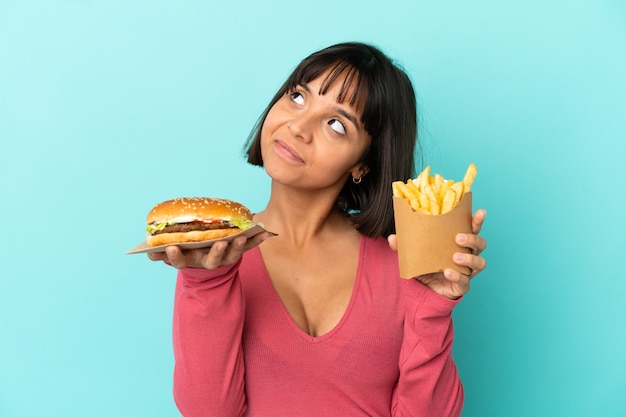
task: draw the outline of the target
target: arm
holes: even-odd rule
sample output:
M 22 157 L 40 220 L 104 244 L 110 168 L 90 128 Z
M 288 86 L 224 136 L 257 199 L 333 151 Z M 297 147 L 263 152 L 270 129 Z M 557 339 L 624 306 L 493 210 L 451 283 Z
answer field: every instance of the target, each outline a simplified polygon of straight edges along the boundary
M 244 301 L 239 280 L 237 276 L 239 262 L 232 265 L 224 266 L 212 271 L 187 268 L 179 271 L 176 287 L 173 328 L 173 339 L 175 360 L 174 381 L 174 399 L 180 411 L 185 417 L 202 416 L 241 416 L 245 410 L 244 379 L 244 368 L 241 341 L 244 317 Z
M 460 415 L 463 403 L 463 388 L 452 355 L 453 329 L 451 313 L 458 300 L 449 300 L 435 293 L 416 280 L 410 280 L 407 284 L 411 287 L 408 301 L 409 305 L 405 319 L 404 337 L 399 360 L 400 377 L 392 399 L 392 414 L 396 417 L 421 416 L 455 417 Z
M 463 402 L 463 388 L 452 357 L 453 325 L 451 315 L 453 308 L 462 296 L 469 290 L 470 280 L 486 267 L 486 260 L 478 255 L 486 248 L 486 240 L 477 235 L 481 230 L 486 214 L 485 210 L 478 210 L 472 219 L 472 234 L 460 234 L 456 236 L 457 244 L 471 249 L 472 254 L 455 253 L 454 262 L 467 266 L 472 270 L 470 277 L 448 268 L 443 272 L 424 275 L 408 281 L 408 309 L 405 318 L 404 339 L 400 354 L 400 377 L 394 393 L 392 405 L 393 415 L 398 417 L 411 416 L 439 416 L 444 417 L 460 415 Z M 395 234 L 388 237 L 391 249 L 396 249 Z
M 244 368 L 241 341 L 245 308 L 238 272 L 243 252 L 261 243 L 270 234 L 262 233 L 250 239 L 237 238 L 230 245 L 225 242 L 217 242 L 209 249 L 199 249 L 183 251 L 175 245 L 167 247 L 165 252 L 148 254 L 151 260 L 164 262 L 179 269 L 176 287 L 173 328 L 173 339 L 175 360 L 174 381 L 174 398 L 179 409 L 185 417 L 232 416 L 241 416 L 245 410 L 244 381 Z

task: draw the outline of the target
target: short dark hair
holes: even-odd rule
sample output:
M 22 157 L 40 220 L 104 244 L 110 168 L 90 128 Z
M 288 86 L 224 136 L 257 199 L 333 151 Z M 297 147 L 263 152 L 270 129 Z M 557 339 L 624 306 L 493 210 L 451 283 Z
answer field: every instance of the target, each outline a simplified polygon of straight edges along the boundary
M 404 181 L 415 176 L 415 152 L 417 144 L 417 121 L 415 92 L 407 74 L 376 47 L 364 43 L 350 42 L 330 46 L 310 55 L 299 64 L 274 96 L 250 134 L 244 148 L 249 164 L 263 166 L 261 151 L 261 129 L 269 111 L 276 102 L 299 85 L 305 85 L 328 71 L 326 79 L 322 83 L 321 94 L 343 74 L 347 74 L 340 93 L 340 100 L 348 99 L 352 105 L 357 104 L 362 111 L 361 120 L 371 139 L 371 143 L 361 159 L 369 170 L 360 183 L 347 180 L 336 201 L 337 208 L 347 214 L 360 233 L 373 237 L 386 236 L 395 232 L 391 182 L 400 180 Z M 355 87 L 350 98 L 345 96 L 354 82 Z

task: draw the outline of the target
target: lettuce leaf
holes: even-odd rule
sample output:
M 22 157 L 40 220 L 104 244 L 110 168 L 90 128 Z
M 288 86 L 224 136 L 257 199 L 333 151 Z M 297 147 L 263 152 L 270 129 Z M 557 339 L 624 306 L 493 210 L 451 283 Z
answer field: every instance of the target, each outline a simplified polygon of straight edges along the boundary
M 148 233 L 152 234 L 156 232 L 156 231 L 160 231 L 164 229 L 168 224 L 167 220 L 159 223 L 147 225 L 146 230 Z
M 238 219 L 234 219 L 236 220 L 231 220 L 230 223 L 239 228 L 242 230 L 245 230 L 250 228 L 253 226 L 253 222 L 250 220 L 244 219 L 246 220 Z

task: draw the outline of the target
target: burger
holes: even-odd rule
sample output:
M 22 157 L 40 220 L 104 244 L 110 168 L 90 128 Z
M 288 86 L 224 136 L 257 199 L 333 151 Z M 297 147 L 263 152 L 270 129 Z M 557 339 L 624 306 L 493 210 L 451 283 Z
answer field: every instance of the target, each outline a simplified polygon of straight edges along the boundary
M 197 242 L 224 238 L 249 228 L 253 225 L 251 211 L 241 204 L 233 201 L 218 198 L 198 197 L 169 199 L 154 206 L 147 216 L 147 230 L 146 242 L 151 246 L 189 242 Z

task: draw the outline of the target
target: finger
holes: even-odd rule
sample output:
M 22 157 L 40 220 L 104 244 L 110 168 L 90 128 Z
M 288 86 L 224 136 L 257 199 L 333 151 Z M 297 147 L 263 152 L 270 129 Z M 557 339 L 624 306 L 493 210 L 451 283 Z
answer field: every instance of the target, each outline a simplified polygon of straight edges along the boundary
M 207 269 L 214 269 L 222 265 L 223 259 L 229 245 L 227 241 L 222 240 L 214 243 L 207 252 L 205 251 L 202 252 L 198 251 L 195 254 L 198 264 Z
M 482 209 L 478 209 L 480 210 L 477 210 L 472 219 L 472 229 L 473 233 L 477 234 L 481 231 L 486 215 L 486 210 Z
M 222 260 L 222 265 L 229 265 L 235 263 L 241 256 L 244 251 L 248 239 L 244 236 L 240 236 L 233 240 L 227 248 L 224 253 Z
M 176 268 L 179 269 L 183 268 L 187 266 L 187 261 L 181 249 L 178 246 L 172 245 L 165 248 L 166 262 Z
M 158 252 L 156 253 L 148 253 L 148 258 L 153 261 L 161 261 L 170 266 L 172 265 L 166 253 L 164 252 Z
M 459 297 L 468 292 L 470 287 L 470 276 L 465 275 L 451 268 L 445 269 L 443 274 L 446 280 L 447 280 L 455 285 L 457 289 L 455 296 Z
M 464 247 L 471 249 L 472 253 L 477 255 L 486 249 L 487 243 L 485 239 L 477 235 L 473 234 L 468 234 L 460 233 L 456 235 L 455 240 L 458 245 Z
M 396 234 L 392 234 L 387 237 L 388 242 L 389 246 L 392 250 L 397 251 L 397 238 Z
M 275 236 L 274 234 L 267 232 L 262 232 L 250 238 L 244 236 L 240 236 L 235 239 L 229 244 L 225 241 L 221 241 L 214 244 L 215 250 L 210 251 L 202 260 L 202 266 L 209 269 L 215 268 L 221 265 L 229 265 L 237 262 L 244 252 L 257 246 L 269 237 Z
M 163 252 L 153 252 L 147 254 L 148 258 L 153 261 L 163 261 L 167 259 L 167 255 Z
M 457 252 L 453 254 L 453 261 L 460 266 L 464 266 L 468 267 L 472 271 L 469 276 L 472 277 L 476 275 L 482 271 L 486 266 L 486 260 L 482 257 L 470 254 Z
M 259 245 L 264 241 L 269 238 L 275 236 L 277 236 L 272 233 L 268 232 L 263 232 L 258 234 L 247 240 L 247 241 L 244 247 L 244 251 L 246 251 L 255 247 Z

